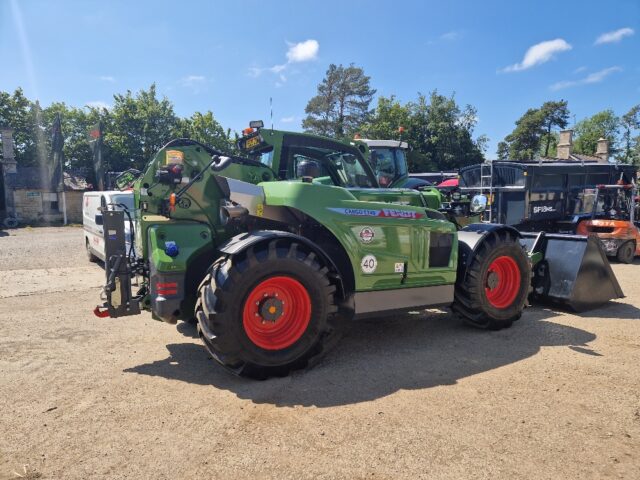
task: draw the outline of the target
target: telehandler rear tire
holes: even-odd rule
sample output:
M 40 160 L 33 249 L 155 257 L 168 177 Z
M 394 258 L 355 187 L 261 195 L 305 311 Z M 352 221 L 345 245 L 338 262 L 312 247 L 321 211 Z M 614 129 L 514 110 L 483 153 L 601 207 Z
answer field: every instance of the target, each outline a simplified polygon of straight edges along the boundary
M 515 320 L 519 319 L 526 301 L 531 281 L 531 271 L 527 255 L 518 241 L 508 231 L 490 233 L 478 248 L 465 274 L 459 275 L 456 283 L 454 302 L 451 308 L 462 317 L 465 322 L 477 328 L 492 330 L 497 330 L 510 327 Z
M 316 254 L 302 245 L 286 240 L 273 240 L 269 242 L 217 260 L 201 284 L 195 312 L 198 320 L 200 336 L 214 359 L 237 375 L 258 379 L 287 375 L 292 371 L 317 362 L 334 340 L 338 319 L 335 298 L 336 287 L 330 281 L 327 268 L 321 264 Z

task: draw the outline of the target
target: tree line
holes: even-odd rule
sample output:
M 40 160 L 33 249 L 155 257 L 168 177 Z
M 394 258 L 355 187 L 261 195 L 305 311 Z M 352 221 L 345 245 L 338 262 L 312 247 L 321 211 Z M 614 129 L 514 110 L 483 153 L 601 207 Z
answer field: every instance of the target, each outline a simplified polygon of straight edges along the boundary
M 195 113 L 189 117 L 178 117 L 169 98 L 159 96 L 154 83 L 148 88 L 135 93 L 114 94 L 111 108 L 91 107 L 77 108 L 58 101 L 44 108 L 36 101 L 29 100 L 19 87 L 12 93 L 0 91 L 0 124 L 13 127 L 18 165 L 26 166 L 47 163 L 51 150 L 51 126 L 57 114 L 61 116 L 66 168 L 83 168 L 93 173 L 93 157 L 87 133 L 100 121 L 103 128 L 103 163 L 106 170 L 119 171 L 129 168 L 141 169 L 168 140 L 178 137 L 192 138 L 224 151 L 234 151 L 237 134 L 219 124 L 211 111 Z M 474 135 L 478 120 L 476 108 L 471 105 L 459 105 L 454 95 L 446 96 L 435 90 L 427 94 L 418 93 L 414 100 L 402 102 L 395 96 L 378 96 L 373 106 L 376 91 L 363 69 L 352 64 L 347 66 L 331 64 L 317 88 L 317 93 L 307 103 L 302 128 L 307 132 L 347 140 L 358 134 L 364 138 L 383 139 L 401 139 L 409 143 L 408 161 L 411 172 L 450 170 L 484 161 L 488 140 L 487 135 Z M 569 127 L 570 112 L 566 100 L 546 102 L 538 108 L 529 109 L 516 121 L 514 130 L 498 144 L 497 155 L 500 160 L 529 160 L 544 156 L 555 157 L 559 130 Z M 608 138 L 613 157 L 620 162 L 640 164 L 640 104 L 618 118 L 612 110 L 601 111 L 577 123 L 574 127 L 574 152 L 594 155 L 599 137 Z
M 12 93 L 0 92 L 0 126 L 7 125 L 14 129 L 15 156 L 18 164 L 24 166 L 47 164 L 51 150 L 51 127 L 56 116 L 60 115 L 64 140 L 64 156 L 67 169 L 84 169 L 91 174 L 93 170 L 93 155 L 89 141 L 89 131 L 101 121 L 103 133 L 103 162 L 105 170 L 120 171 L 130 168 L 142 169 L 153 155 L 170 139 L 180 137 L 191 138 L 225 151 L 233 149 L 235 136 L 229 129 L 225 130 L 215 118 L 212 112 L 196 112 L 189 117 L 183 118 L 176 116 L 172 102 L 165 97 L 159 98 L 155 84 L 134 94 L 130 91 L 114 95 L 112 108 L 94 107 L 77 108 L 61 102 L 55 102 L 44 108 L 36 101 L 30 101 L 19 87 Z
M 369 109 L 375 92 L 370 86 L 370 79 L 361 68 L 351 65 L 347 67 L 330 65 L 315 95 L 307 105 L 303 128 L 312 133 L 340 138 L 349 138 L 356 133 L 373 138 L 398 139 L 398 128 L 403 127 L 403 139 L 407 140 L 413 149 L 408 156 L 411 171 L 446 170 L 484 161 L 488 139 L 485 135 L 473 136 L 477 121 L 477 110 L 472 105 L 458 106 L 454 96 L 446 97 L 433 90 L 429 95 L 418 94 L 416 100 L 402 104 L 393 96 L 380 96 L 374 109 Z M 514 130 L 497 145 L 498 160 L 534 160 L 540 157 L 555 157 L 559 131 L 569 127 L 570 113 L 567 100 L 546 102 L 538 108 L 530 108 L 516 121 Z M 573 152 L 591 155 L 595 155 L 598 139 L 603 137 L 609 141 L 609 152 L 619 162 L 640 164 L 640 105 L 636 105 L 619 118 L 610 108 L 575 123 Z
M 534 159 L 538 157 L 554 157 L 559 138 L 558 131 L 568 127 L 570 115 L 567 101 L 546 101 L 541 107 L 529 109 L 516 123 L 515 129 L 498 144 L 497 155 L 500 160 L 512 159 L 517 160 Z M 625 114 L 619 117 L 610 109 L 599 112 L 576 123 L 573 127 L 574 132 L 573 151 L 578 154 L 595 155 L 599 138 L 606 138 L 609 143 L 609 153 L 616 160 L 623 163 L 640 165 L 640 104 L 634 106 Z

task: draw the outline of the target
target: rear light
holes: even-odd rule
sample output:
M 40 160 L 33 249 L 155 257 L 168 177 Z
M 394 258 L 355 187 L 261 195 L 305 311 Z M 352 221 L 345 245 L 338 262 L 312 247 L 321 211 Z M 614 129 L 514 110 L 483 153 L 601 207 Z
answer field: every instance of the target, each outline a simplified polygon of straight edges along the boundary
M 250 127 L 248 128 L 244 128 L 242 132 L 244 136 L 249 135 L 254 132 L 254 129 Z
M 167 295 L 176 295 L 178 286 L 177 282 L 166 282 L 162 283 L 158 282 L 160 283 L 156 283 L 156 291 L 158 295 L 166 296 Z

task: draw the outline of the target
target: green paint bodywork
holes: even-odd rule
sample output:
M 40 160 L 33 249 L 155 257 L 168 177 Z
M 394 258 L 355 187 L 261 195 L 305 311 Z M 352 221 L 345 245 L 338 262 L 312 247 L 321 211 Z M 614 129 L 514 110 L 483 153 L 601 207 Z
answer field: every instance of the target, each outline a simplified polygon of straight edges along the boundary
M 219 173 L 208 169 L 182 196 L 173 210 L 169 209 L 168 199 L 207 166 L 212 157 L 200 147 L 193 145 L 167 148 L 160 150 L 134 185 L 136 205 L 141 208 L 136 217 L 136 249 L 152 271 L 169 274 L 183 273 L 187 276 L 195 263 L 212 262 L 217 256 L 219 246 L 241 231 L 238 226 L 221 221 L 220 210 L 223 194 L 215 179 L 215 174 L 258 185 L 263 188 L 266 207 L 287 208 L 303 213 L 307 218 L 327 229 L 348 255 L 357 291 L 365 291 L 451 284 L 455 282 L 457 266 L 457 245 L 456 226 L 434 211 L 441 206 L 442 197 L 439 191 L 431 189 L 422 192 L 408 189 L 366 188 L 345 188 L 333 185 L 330 177 L 318 178 L 308 183 L 294 178 L 293 172 L 280 172 L 280 158 L 282 151 L 282 142 L 285 135 L 297 135 L 302 143 L 308 139 L 330 140 L 308 135 L 262 129 L 258 132 L 262 139 L 260 148 L 252 152 L 254 159 L 259 159 L 259 154 L 271 149 L 271 165 L 233 164 Z M 431 233 L 451 235 L 452 247 L 448 263 L 443 267 L 429 267 Z M 175 159 L 175 151 L 182 152 L 182 182 L 174 186 L 156 182 L 156 171 L 167 162 L 167 158 Z M 188 318 L 191 314 L 196 292 L 193 288 L 182 303 L 181 318 Z M 367 255 L 374 255 L 377 264 L 373 272 L 366 273 L 361 263 Z M 180 253 L 172 258 L 165 254 L 165 240 L 178 243 Z M 362 164 L 369 166 L 365 159 L 367 151 L 359 147 Z M 148 298 L 141 303 L 148 308 L 150 303 Z
M 448 266 L 443 268 L 428 268 L 430 232 L 450 233 L 455 237 L 456 226 L 445 220 L 426 218 L 422 197 L 418 192 L 407 190 L 398 192 L 386 189 L 351 189 L 300 182 L 267 182 L 262 184 L 268 205 L 292 207 L 308 215 L 329 230 L 345 249 L 349 257 L 355 275 L 356 291 L 361 291 L 454 283 L 457 263 L 457 244 L 453 247 Z M 360 261 L 369 254 L 376 256 L 377 266 L 375 273 L 365 274 L 362 270 Z M 402 275 L 395 272 L 395 263 L 408 263 L 406 279 L 402 283 Z M 364 228 L 370 228 L 374 234 L 371 242 L 365 243 L 360 235 Z M 382 217 L 371 214 L 386 211 L 394 215 L 404 214 L 415 218 Z M 411 206 L 394 204 L 400 202 L 411 202 Z

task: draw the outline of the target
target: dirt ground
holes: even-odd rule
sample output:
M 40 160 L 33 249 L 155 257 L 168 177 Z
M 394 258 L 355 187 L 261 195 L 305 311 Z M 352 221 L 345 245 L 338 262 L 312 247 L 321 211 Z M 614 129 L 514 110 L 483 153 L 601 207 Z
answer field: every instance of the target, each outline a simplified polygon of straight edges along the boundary
M 80 227 L 0 230 L 0 479 L 25 477 L 69 479 L 118 478 L 266 478 L 289 479 L 316 478 L 374 479 L 385 478 L 554 478 L 640 478 L 640 308 L 640 264 L 613 266 L 627 298 L 581 316 L 531 307 L 510 330 L 484 333 L 465 327 L 446 310 L 430 310 L 423 314 L 352 323 L 340 345 L 316 368 L 287 378 L 258 382 L 235 378 L 216 366 L 196 337 L 194 328 L 181 323 L 177 327 L 153 321 L 148 314 L 117 320 L 95 318 L 91 311 L 98 301 L 104 270 L 85 259 Z

